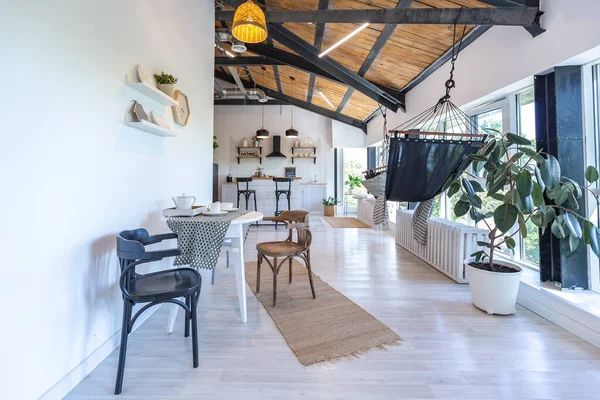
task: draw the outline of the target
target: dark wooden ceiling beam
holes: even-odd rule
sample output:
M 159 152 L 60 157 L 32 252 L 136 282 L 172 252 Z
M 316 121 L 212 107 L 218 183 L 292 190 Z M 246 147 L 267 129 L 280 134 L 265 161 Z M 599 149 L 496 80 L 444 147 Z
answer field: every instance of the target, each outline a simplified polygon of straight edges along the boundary
M 544 13 L 540 9 L 540 0 L 480 0 L 481 2 L 495 7 L 512 8 L 521 8 L 521 9 L 526 7 L 535 8 L 538 10 L 536 17 L 533 23 L 529 26 L 525 26 L 525 29 L 535 38 L 546 31 L 541 26 L 541 17 Z
M 279 71 L 279 69 L 277 65 L 273 65 L 272 67 L 275 81 L 277 86 L 278 91 L 283 93 Z M 264 0 L 258 0 L 258 4 L 265 10 L 267 10 L 266 1 Z M 273 46 L 272 39 L 269 35 L 267 38 L 267 43 L 269 46 Z
M 346 84 L 383 105 L 395 113 L 402 103 L 381 89 L 359 76 L 328 56 L 319 57 L 319 51 L 311 45 L 281 25 L 271 23 L 269 33 L 274 39 L 310 62 L 332 75 Z
M 246 106 L 250 105 L 259 106 L 268 106 L 285 105 L 289 105 L 290 103 L 281 100 L 269 99 L 267 103 L 262 103 L 257 100 L 237 99 L 221 99 L 215 98 L 214 105 L 223 106 L 221 105 L 238 106 Z
M 321 50 L 325 27 L 325 23 L 320 23 L 316 25 L 315 34 L 315 48 L 319 51 Z M 316 78 L 316 75 L 312 74 L 310 76 L 307 97 L 307 102 L 312 102 Z M 327 10 L 329 7 L 329 0 L 319 0 L 318 10 Z
M 257 65 L 288 65 L 292 67 L 303 71 L 341 84 L 346 85 L 343 81 L 303 58 L 279 49 L 260 44 L 246 44 L 248 51 L 262 57 L 215 57 L 215 66 Z M 370 82 L 372 84 L 397 100 L 404 105 L 403 92 Z
M 267 96 L 293 105 L 330 118 L 358 128 L 362 130 L 366 133 L 366 124 L 362 121 L 356 119 L 342 114 L 339 114 L 334 111 L 320 107 L 308 102 L 296 99 L 282 93 L 257 84 L 256 87 L 264 91 Z M 236 84 L 236 83 L 232 76 L 215 69 L 215 77 L 231 84 Z M 264 104 L 269 104 L 268 102 Z
M 358 76 L 364 77 L 386 43 L 393 33 L 397 26 L 396 24 L 386 24 L 374 45 L 365 59 L 358 72 Z M 355 89 L 349 88 L 336 110 L 338 113 L 342 111 L 353 94 Z M 399 0 L 395 9 L 408 8 L 412 2 L 412 0 Z M 402 111 L 406 111 L 404 106 Z
M 333 10 L 302 10 L 266 11 L 266 20 L 272 24 L 279 24 L 288 22 L 313 23 L 352 23 L 356 24 L 369 23 L 400 24 L 420 24 L 451 25 L 455 23 L 462 25 L 479 25 L 532 26 L 538 17 L 539 8 L 533 7 L 503 7 L 501 8 L 418 8 L 396 9 L 355 9 Z M 233 17 L 234 11 L 216 11 L 216 20 L 231 21 Z

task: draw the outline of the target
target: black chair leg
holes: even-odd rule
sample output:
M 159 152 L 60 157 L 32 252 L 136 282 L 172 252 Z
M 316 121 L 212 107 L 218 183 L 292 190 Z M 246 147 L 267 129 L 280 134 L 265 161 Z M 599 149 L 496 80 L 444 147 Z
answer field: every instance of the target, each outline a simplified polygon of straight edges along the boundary
M 256 197 L 256 193 L 253 194 L 254 202 L 254 206 L 256 212 L 257 210 L 257 204 Z M 256 223 L 257 229 L 259 225 L 258 222 L 258 220 Z
M 124 371 L 126 356 L 127 344 L 129 328 L 130 319 L 129 317 L 131 312 L 132 304 L 128 299 L 124 299 L 123 319 L 122 323 L 121 338 L 118 366 L 115 389 L 115 395 L 119 395 L 122 391 Z
M 288 192 L 286 196 L 287 196 L 288 210 L 291 210 L 290 194 L 289 192 Z
M 189 337 L 189 336 L 190 314 L 187 312 L 185 312 L 185 326 L 184 335 L 185 337 Z M 188 296 L 185 298 L 185 302 L 189 310 L 190 308 L 191 310 L 191 305 L 190 296 Z
M 193 367 L 196 368 L 199 366 L 198 353 L 198 343 L 197 320 L 197 300 L 199 297 L 200 292 L 191 295 L 191 313 L 192 335 L 193 361 Z

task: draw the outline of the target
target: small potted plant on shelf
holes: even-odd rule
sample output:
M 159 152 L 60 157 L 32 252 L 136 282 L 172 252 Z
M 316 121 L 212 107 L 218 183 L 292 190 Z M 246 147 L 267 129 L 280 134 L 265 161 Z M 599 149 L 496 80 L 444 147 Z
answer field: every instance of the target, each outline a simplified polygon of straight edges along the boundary
M 260 147 L 260 144 L 263 139 L 258 137 L 256 135 L 251 138 L 254 147 Z
M 173 75 L 167 74 L 162 71 L 161 74 L 154 74 L 154 77 L 158 85 L 159 90 L 171 97 L 174 97 L 175 87 L 174 85 L 177 83 L 177 78 L 173 77 Z
M 213 136 L 213 150 L 216 150 L 219 146 L 217 139 L 217 137 L 215 136 Z
M 260 167 L 258 167 L 255 173 L 255 176 L 258 177 L 263 177 L 264 175 L 264 171 L 263 173 L 264 168 Z
M 322 200 L 322 202 L 324 206 L 324 216 L 328 216 L 335 217 L 336 215 L 336 206 L 338 205 L 339 201 L 338 199 L 331 196 L 327 198 Z
M 474 253 L 464 262 L 474 305 L 490 314 L 514 314 L 522 269 L 514 264 L 498 257 L 497 252 L 505 250 L 513 253 L 516 246 L 514 237 L 519 234 L 527 238 L 528 230 L 527 224 L 530 220 L 542 233 L 549 229 L 552 235 L 567 242 L 571 252 L 583 243 L 590 246 L 594 253 L 600 257 L 600 230 L 582 215 L 585 211 L 580 209 L 578 201 L 586 189 L 599 201 L 590 186 L 600 178 L 596 168 L 589 166 L 584 173 L 588 186 L 580 186 L 576 181 L 561 175 L 561 167 L 557 159 L 551 155 L 532 149 L 530 140 L 508 132 L 493 138 L 476 154 L 467 156 L 472 160 L 475 173 L 482 174 L 485 184 L 481 184 L 477 177 L 467 173 L 450 184 L 448 190 L 448 197 L 461 196 L 453 210 L 457 218 L 468 214 L 477 223 L 482 223 L 488 232 L 487 239 L 476 243 L 483 249 Z M 493 211 L 486 212 L 482 210 L 484 196 L 496 201 Z
M 351 174 L 348 174 L 348 179 L 345 183 L 348 187 L 349 188 L 348 193 L 353 194 L 354 192 L 355 187 L 357 187 L 361 185 L 361 180 L 359 176 L 355 176 Z

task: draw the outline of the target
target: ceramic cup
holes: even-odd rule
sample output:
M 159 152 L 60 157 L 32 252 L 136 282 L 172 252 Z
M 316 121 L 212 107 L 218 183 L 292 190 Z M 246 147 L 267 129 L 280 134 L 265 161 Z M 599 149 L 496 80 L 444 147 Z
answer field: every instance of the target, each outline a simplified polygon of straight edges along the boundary
M 209 209 L 211 213 L 221 213 L 221 203 L 219 202 L 214 202 L 216 203 L 212 203 L 209 205 Z
M 223 211 L 227 211 L 232 209 L 233 207 L 233 203 L 223 202 L 225 203 L 221 203 L 221 210 Z

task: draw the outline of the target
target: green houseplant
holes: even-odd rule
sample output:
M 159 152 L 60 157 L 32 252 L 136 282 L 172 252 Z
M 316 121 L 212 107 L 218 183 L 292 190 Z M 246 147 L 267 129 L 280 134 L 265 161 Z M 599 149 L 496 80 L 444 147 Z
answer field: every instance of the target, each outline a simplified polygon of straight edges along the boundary
M 561 166 L 554 156 L 532 149 L 532 141 L 511 133 L 497 135 L 487 142 L 477 154 L 467 156 L 473 161 L 473 171 L 484 179 L 485 183 L 476 176 L 466 173 L 451 183 L 448 188 L 448 197 L 461 196 L 453 210 L 457 218 L 468 214 L 477 223 L 482 222 L 488 232 L 487 240 L 476 242 L 482 249 L 472 254 L 472 258 L 465 260 L 465 267 L 475 305 L 491 314 L 514 314 L 521 271 L 519 267 L 496 257 L 496 251 L 507 249 L 513 252 L 516 245 L 514 237 L 520 233 L 525 239 L 528 234 L 527 222 L 530 221 L 543 232 L 549 229 L 555 237 L 567 241 L 571 252 L 582 244 L 589 245 L 595 254 L 600 256 L 600 230 L 589 220 L 582 215 L 585 211 L 579 211 L 579 201 L 587 189 L 598 200 L 590 186 L 599 179 L 599 172 L 592 165 L 585 170 L 586 186 L 580 186 L 576 181 L 561 175 Z M 494 199 L 494 211 L 485 212 L 482 209 L 484 197 Z
M 251 138 L 254 147 L 259 147 L 261 142 L 264 139 L 257 137 L 256 135 Z
M 349 189 L 349 193 L 353 193 L 355 188 L 361 185 L 361 179 L 359 176 L 355 176 L 351 174 L 348 174 L 348 178 L 345 184 Z
M 216 150 L 219 146 L 217 139 L 217 137 L 215 136 L 213 136 L 213 150 Z
M 333 217 L 336 216 L 336 207 L 339 203 L 338 199 L 331 196 L 323 199 L 322 202 L 324 206 L 324 216 L 329 216 Z
M 173 98 L 175 90 L 174 86 L 177 82 L 177 78 L 173 77 L 173 75 L 167 74 L 162 70 L 161 74 L 154 74 L 154 77 L 158 85 L 159 90 Z

